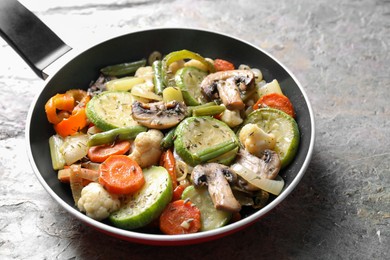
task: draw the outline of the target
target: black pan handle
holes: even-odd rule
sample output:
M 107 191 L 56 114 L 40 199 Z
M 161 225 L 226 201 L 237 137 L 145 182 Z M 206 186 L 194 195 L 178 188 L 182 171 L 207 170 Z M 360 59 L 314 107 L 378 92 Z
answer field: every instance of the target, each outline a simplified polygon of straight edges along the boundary
M 0 0 L 0 34 L 7 42 L 26 62 L 40 78 L 44 79 L 48 76 L 42 71 L 49 65 L 71 49 L 49 28 L 36 16 L 16 0 Z

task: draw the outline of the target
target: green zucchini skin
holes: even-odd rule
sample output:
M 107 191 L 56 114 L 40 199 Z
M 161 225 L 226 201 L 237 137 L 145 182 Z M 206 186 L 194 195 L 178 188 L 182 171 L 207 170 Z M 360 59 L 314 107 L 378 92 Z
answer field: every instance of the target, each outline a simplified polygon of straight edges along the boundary
M 198 69 L 194 67 L 183 67 L 176 72 L 175 77 L 175 81 L 177 86 L 181 89 L 184 100 L 186 104 L 190 106 L 194 106 L 202 104 L 207 102 L 202 93 L 201 92 L 200 85 L 203 79 L 207 76 L 207 72 Z
M 145 181 L 145 185 L 137 192 L 135 194 L 129 195 L 120 209 L 109 216 L 109 220 L 116 226 L 123 229 L 131 230 L 143 227 L 150 223 L 158 217 L 171 200 L 173 192 L 172 182 L 169 174 L 165 168 L 158 166 L 153 166 L 143 170 Z
M 211 198 L 207 189 L 207 187 L 202 187 L 196 188 L 192 185 L 186 188 L 183 192 L 182 197 L 183 200 L 190 199 L 191 203 L 195 204 L 201 212 L 201 231 L 205 231 L 215 229 L 223 226 L 227 224 L 230 220 L 232 216 L 232 213 L 226 211 L 218 210 L 215 208 Z
M 276 145 L 274 150 L 277 152 L 281 161 L 281 167 L 284 168 L 291 163 L 295 156 L 298 150 L 300 141 L 300 134 L 298 126 L 294 118 L 280 110 L 272 108 L 262 108 L 254 111 L 250 113 L 241 126 L 241 128 L 237 132 L 238 136 L 243 125 L 250 124 L 250 123 L 255 124 L 261 128 L 267 133 L 271 133 L 275 135 L 276 139 Z
M 131 107 L 133 100 L 131 93 L 124 91 L 105 91 L 93 97 L 88 103 L 86 107 L 86 114 L 89 120 L 99 128 L 104 131 L 110 130 L 115 128 L 135 126 L 139 124 L 132 118 L 131 113 Z
M 202 116 L 200 117 L 189 117 L 182 121 L 176 128 L 175 133 L 174 148 L 178 155 L 187 163 L 192 166 L 211 161 L 225 164 L 229 164 L 234 160 L 237 153 L 239 142 L 235 133 L 223 122 L 208 116 Z M 230 156 L 223 156 L 227 154 Z

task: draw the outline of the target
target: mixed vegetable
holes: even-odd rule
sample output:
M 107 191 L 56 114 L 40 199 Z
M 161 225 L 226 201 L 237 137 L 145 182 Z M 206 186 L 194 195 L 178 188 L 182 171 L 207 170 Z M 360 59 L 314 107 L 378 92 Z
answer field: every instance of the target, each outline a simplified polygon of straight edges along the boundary
M 148 59 L 101 68 L 101 76 L 86 90 L 74 89 L 55 95 L 46 102 L 45 109 L 48 121 L 53 124 L 56 133 L 49 140 L 53 168 L 58 171 L 58 181 L 69 184 L 77 208 L 88 216 L 97 220 L 107 220 L 117 227 L 130 230 L 146 227 L 157 227 L 164 234 L 184 234 L 215 229 L 245 217 L 246 209 L 258 209 L 266 205 L 271 196 L 279 195 L 285 183 L 278 173 L 293 160 L 299 145 L 299 132 L 294 109 L 289 99 L 284 95 L 276 79 L 268 83 L 264 81 L 260 70 L 246 65 L 237 66 L 227 60 L 206 58 L 185 49 L 167 54 L 164 58 L 159 52 L 154 52 Z

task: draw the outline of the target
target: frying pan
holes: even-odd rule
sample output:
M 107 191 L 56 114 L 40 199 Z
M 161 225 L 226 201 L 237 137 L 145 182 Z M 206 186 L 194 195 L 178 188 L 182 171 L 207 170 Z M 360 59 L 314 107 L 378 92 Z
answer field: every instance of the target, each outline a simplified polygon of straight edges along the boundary
M 72 50 L 33 14 L 18 2 L 10 0 L 1 0 L 0 5 L 0 33 L 6 40 L 25 60 L 38 76 L 44 79 L 44 86 L 32 102 L 26 123 L 26 143 L 28 155 L 32 168 L 40 182 L 53 199 L 59 203 L 65 210 L 81 221 L 104 233 L 129 241 L 155 245 L 179 245 L 199 243 L 219 238 L 238 231 L 249 226 L 257 221 L 284 200 L 298 184 L 303 176 L 309 164 L 313 151 L 315 131 L 313 113 L 305 91 L 292 73 L 268 53 L 249 43 L 224 34 L 200 29 L 178 28 L 162 28 L 150 29 L 131 33 L 108 40 L 91 47 L 77 55 L 63 66 L 53 75 L 46 75 L 44 72 L 52 62 Z M 74 205 L 69 186 L 58 182 L 56 172 L 52 169 L 48 141 L 49 137 L 54 134 L 52 125 L 48 123 L 43 106 L 49 98 L 58 93 L 62 93 L 71 88 L 78 88 L 87 89 L 90 83 L 99 76 L 99 69 L 108 65 L 137 60 L 147 57 L 152 52 L 157 50 L 164 54 L 180 49 L 189 49 L 206 57 L 223 58 L 231 61 L 235 64 L 243 63 L 260 69 L 266 81 L 278 80 L 285 95 L 289 97 L 294 105 L 300 132 L 300 145 L 296 156 L 292 163 L 279 174 L 285 179 L 285 186 L 281 194 L 260 210 L 248 214 L 248 216 L 239 221 L 215 230 L 192 234 L 171 236 L 153 233 L 148 233 L 144 230 L 127 231 L 112 226 L 108 223 L 95 221 L 81 213 Z

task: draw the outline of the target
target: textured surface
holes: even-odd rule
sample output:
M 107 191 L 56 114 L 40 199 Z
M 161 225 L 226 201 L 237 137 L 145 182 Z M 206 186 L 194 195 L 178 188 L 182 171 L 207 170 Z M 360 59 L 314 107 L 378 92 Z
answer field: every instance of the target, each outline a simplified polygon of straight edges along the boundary
M 25 120 L 30 103 L 43 84 L 4 41 L 0 39 L 0 177 L 0 259 L 105 259 L 109 258 L 154 259 L 176 258 L 197 259 L 227 258 L 234 259 L 390 259 L 390 110 L 389 77 L 390 2 L 385 0 L 345 1 L 328 0 L 312 1 L 307 0 L 251 1 L 230 0 L 226 1 L 107 1 L 37 1 L 21 1 L 59 35 L 70 46 L 83 48 L 109 37 L 140 29 L 159 26 L 183 26 L 210 29 L 233 35 L 263 48 L 280 60 L 297 76 L 309 96 L 315 113 L 317 137 L 312 161 L 306 174 L 299 186 L 282 204 L 256 224 L 238 233 L 219 240 L 197 245 L 174 248 L 146 246 L 124 242 L 104 235 L 80 223 L 57 205 L 40 185 L 27 161 L 24 136 Z

